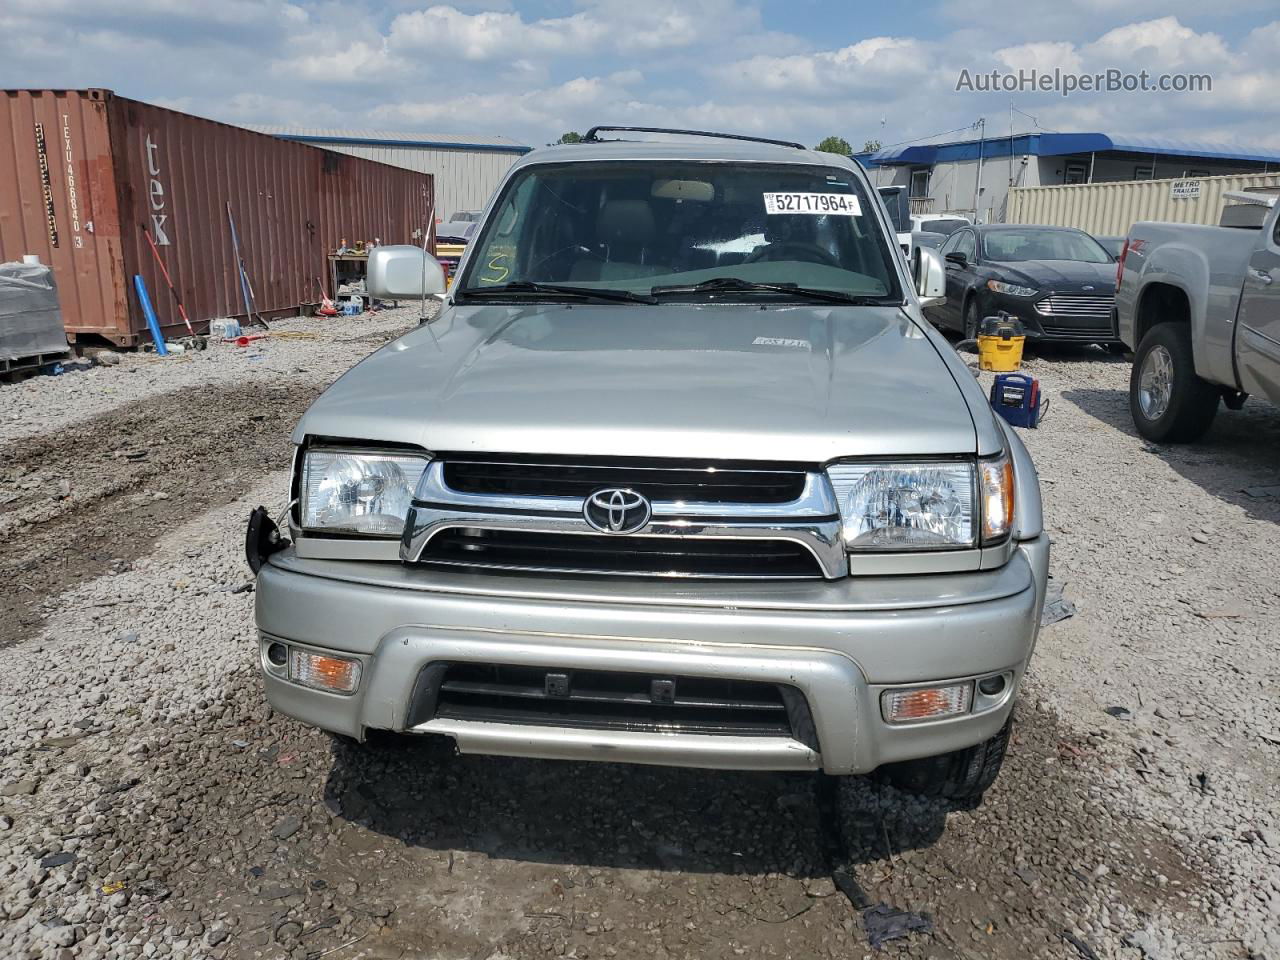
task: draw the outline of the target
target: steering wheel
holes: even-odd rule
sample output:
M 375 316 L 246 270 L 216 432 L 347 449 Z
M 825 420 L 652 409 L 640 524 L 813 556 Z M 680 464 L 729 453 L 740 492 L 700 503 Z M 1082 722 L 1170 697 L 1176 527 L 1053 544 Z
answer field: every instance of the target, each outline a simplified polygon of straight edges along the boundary
M 763 261 L 784 261 L 789 259 L 822 264 L 838 268 L 842 265 L 830 252 L 815 243 L 797 240 L 788 240 L 764 245 L 757 248 L 745 258 L 744 263 L 753 263 Z

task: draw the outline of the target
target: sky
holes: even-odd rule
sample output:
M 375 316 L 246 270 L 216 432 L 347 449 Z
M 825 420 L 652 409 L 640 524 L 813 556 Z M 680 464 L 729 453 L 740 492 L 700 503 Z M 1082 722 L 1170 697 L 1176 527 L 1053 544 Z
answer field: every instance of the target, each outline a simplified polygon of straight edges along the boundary
M 1280 6 L 1273 0 L 922 0 L 912 3 L 807 0 L 455 0 L 450 5 L 408 0 L 291 0 L 0 0 L 0 87 L 57 88 L 96 87 L 227 122 L 500 135 L 537 146 L 598 123 L 713 129 L 816 142 L 827 135 L 842 136 L 858 150 L 870 139 L 889 144 L 973 136 L 970 126 L 984 116 L 988 135 L 1009 133 L 1011 104 L 1014 130 L 1092 131 L 1159 136 L 1280 149 Z M 957 92 L 959 76 L 1030 68 L 1091 73 L 1108 70 L 1210 74 L 1212 91 L 1176 93 Z

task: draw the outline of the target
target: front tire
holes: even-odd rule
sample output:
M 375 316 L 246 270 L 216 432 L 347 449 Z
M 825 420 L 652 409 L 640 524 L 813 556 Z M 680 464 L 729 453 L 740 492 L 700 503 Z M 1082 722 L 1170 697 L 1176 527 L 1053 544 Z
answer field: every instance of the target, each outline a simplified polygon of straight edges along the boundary
M 1002 766 L 1011 735 L 1012 721 L 1011 716 L 996 735 L 975 746 L 945 754 L 885 765 L 875 772 L 876 778 L 900 790 L 922 796 L 977 804 L 996 779 Z
M 1153 442 L 1170 443 L 1192 442 L 1203 436 L 1215 418 L 1220 397 L 1218 389 L 1195 374 L 1193 352 L 1189 329 L 1180 323 L 1161 323 L 1152 328 L 1143 338 L 1135 354 L 1130 383 L 1130 408 L 1135 427 L 1143 437 Z

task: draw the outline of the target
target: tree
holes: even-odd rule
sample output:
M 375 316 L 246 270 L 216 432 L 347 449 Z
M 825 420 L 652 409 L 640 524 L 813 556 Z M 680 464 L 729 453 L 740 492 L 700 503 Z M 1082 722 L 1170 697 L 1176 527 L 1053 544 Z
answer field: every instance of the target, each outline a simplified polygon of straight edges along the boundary
M 879 151 L 882 147 L 882 142 L 878 139 L 869 139 L 864 142 L 863 152 L 872 153 Z
M 574 131 L 570 131 L 563 134 L 556 143 L 559 144 L 572 144 L 581 143 L 583 139 L 582 135 Z
M 818 151 L 829 152 L 846 156 L 850 156 L 853 152 L 852 147 L 848 141 L 841 137 L 832 135 L 825 138 L 814 148 Z

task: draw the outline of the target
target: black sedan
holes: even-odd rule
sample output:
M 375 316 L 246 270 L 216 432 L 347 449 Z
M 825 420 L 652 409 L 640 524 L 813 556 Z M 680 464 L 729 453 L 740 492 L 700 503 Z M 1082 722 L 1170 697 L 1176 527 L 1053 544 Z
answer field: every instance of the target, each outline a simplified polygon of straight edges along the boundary
M 945 302 L 925 309 L 933 323 L 962 332 L 966 340 L 975 338 L 982 318 L 1006 312 L 1022 321 L 1029 339 L 1108 344 L 1118 342 L 1114 317 L 1115 261 L 1090 234 L 1071 228 L 1019 225 L 978 225 L 955 231 L 939 249 L 946 262 L 947 294 Z

